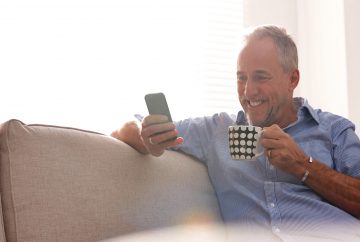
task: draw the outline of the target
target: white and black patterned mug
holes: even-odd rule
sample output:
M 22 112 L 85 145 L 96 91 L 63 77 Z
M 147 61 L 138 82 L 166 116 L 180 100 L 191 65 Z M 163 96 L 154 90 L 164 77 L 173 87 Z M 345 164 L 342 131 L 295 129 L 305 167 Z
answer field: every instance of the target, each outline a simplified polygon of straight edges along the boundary
M 235 160 L 254 160 L 259 156 L 263 154 L 263 148 L 260 143 L 260 139 L 262 131 L 262 128 L 260 127 L 248 125 L 235 125 L 233 126 L 229 126 L 228 130 L 229 138 L 229 145 L 231 158 Z

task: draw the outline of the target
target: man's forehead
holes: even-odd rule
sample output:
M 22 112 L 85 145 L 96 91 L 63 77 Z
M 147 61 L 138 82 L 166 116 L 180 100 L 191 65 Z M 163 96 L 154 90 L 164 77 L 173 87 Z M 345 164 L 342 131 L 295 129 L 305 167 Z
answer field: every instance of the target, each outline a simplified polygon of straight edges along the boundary
M 241 55 L 249 55 L 247 54 L 254 55 L 265 55 L 271 52 L 272 53 L 277 53 L 277 47 L 273 40 L 268 37 L 267 37 L 259 39 L 260 38 L 253 38 L 248 41 L 245 45 L 243 45 L 239 53 L 239 59 Z
M 240 52 L 238 56 L 237 63 L 237 71 L 245 71 L 255 73 L 264 73 L 272 66 L 280 64 L 279 61 L 279 57 L 277 48 L 273 41 L 269 38 L 265 38 L 261 39 L 255 39 L 248 42 Z
M 249 74 L 261 74 L 259 75 L 264 74 L 268 74 L 270 73 L 266 70 L 260 69 L 258 69 L 253 71 Z M 241 70 L 239 70 L 235 73 L 238 75 L 241 75 L 248 74 L 250 73 L 246 73 L 248 72 Z

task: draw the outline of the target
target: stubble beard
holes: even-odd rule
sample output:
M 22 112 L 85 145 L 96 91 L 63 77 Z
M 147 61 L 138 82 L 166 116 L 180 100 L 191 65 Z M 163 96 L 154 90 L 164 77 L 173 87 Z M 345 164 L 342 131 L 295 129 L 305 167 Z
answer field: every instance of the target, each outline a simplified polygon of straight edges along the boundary
M 249 114 L 247 112 L 246 115 L 247 121 L 249 125 L 251 125 L 261 127 L 266 127 L 270 126 L 275 123 L 275 119 L 273 113 L 273 106 L 267 113 L 265 117 L 266 118 L 261 121 L 255 122 L 254 123 L 251 119 Z

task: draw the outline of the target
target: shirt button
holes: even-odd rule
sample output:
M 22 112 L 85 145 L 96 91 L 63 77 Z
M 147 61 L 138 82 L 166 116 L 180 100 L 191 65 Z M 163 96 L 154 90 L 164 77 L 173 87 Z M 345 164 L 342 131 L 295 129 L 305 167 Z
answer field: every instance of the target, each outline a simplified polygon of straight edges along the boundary
M 270 170 L 274 170 L 276 168 L 274 166 L 270 164 L 270 168 L 269 166 Z
M 270 203 L 270 207 L 273 208 L 275 207 L 275 204 L 274 203 Z
M 273 227 L 273 231 L 276 233 L 280 233 L 280 229 L 278 227 L 274 226 Z

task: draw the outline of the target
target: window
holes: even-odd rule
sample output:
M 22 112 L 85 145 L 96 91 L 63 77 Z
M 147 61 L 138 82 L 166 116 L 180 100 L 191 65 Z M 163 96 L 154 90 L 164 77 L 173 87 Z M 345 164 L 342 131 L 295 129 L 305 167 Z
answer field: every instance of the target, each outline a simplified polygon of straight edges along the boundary
M 107 133 L 116 128 L 123 122 L 132 118 L 134 113 L 147 113 L 144 97 L 147 92 L 165 92 L 174 119 L 182 119 L 190 116 L 209 115 L 220 111 L 237 112 L 240 107 L 237 100 L 236 87 L 236 60 L 242 27 L 242 0 L 151 0 L 51 0 L 16 1 L 6 0 L 0 3 L 0 78 L 2 85 L 0 121 L 16 118 L 28 123 L 43 123 L 72 126 Z

